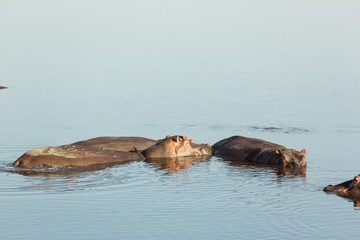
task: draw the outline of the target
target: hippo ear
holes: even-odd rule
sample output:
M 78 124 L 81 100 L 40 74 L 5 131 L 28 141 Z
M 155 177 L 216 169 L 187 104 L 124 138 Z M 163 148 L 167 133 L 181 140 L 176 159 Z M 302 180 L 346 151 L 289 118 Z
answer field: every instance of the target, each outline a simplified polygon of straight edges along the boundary
M 355 182 L 353 183 L 357 183 L 356 184 L 360 182 L 360 176 L 355 176 L 353 181 Z
M 276 150 L 276 154 L 280 155 L 284 152 L 279 148 L 277 148 Z
M 301 152 L 302 155 L 305 155 L 306 153 L 306 149 L 303 149 Z

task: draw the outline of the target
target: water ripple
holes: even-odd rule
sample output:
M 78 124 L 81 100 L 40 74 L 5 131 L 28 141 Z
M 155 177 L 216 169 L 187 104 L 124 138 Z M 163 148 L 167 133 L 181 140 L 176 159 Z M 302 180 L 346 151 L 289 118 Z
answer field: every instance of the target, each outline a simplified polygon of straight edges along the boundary
M 57 192 L 78 191 L 100 189 L 105 189 L 134 181 L 134 182 L 138 181 L 141 171 L 145 169 L 145 163 L 135 162 L 134 163 L 115 165 L 99 165 L 87 167 L 70 167 L 60 168 L 56 167 L 40 168 L 26 169 L 22 168 L 18 169 L 11 166 L 1 166 L 0 173 L 9 175 L 12 174 L 20 175 L 24 176 L 23 183 L 19 183 L 8 181 L 6 185 L 0 188 L 0 192 L 5 192 L 9 193 L 13 192 L 22 192 L 26 193 L 31 192 Z

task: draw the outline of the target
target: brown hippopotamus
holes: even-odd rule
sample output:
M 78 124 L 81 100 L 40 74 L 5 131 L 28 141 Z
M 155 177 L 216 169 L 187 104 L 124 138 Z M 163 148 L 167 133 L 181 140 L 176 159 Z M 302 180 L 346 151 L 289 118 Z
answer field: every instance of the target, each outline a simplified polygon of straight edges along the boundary
M 191 140 L 190 140 L 185 136 L 169 136 L 159 141 L 154 145 L 141 152 L 146 158 L 153 158 L 174 157 L 197 156 L 207 155 L 211 155 L 212 153 L 211 147 L 207 144 L 196 144 Z
M 145 160 L 147 158 L 190 156 L 211 154 L 211 147 L 208 145 L 200 145 L 192 143 L 184 136 L 172 136 L 158 141 L 146 138 L 136 137 L 101 137 L 78 142 L 72 144 L 55 147 L 44 147 L 31 150 L 27 152 L 14 162 L 12 166 L 19 167 L 37 167 L 47 165 L 60 167 L 71 166 L 88 166 L 96 164 L 121 163 L 133 161 Z
M 333 192 L 343 197 L 346 197 L 352 199 L 356 199 L 360 200 L 360 174 L 359 174 L 352 179 L 336 185 L 335 186 L 331 185 L 329 185 L 323 189 L 326 192 Z
M 212 146 L 213 154 L 216 156 L 224 157 L 228 157 L 235 160 L 244 160 L 264 164 L 275 165 L 282 166 L 290 168 L 305 167 L 307 165 L 305 156 L 306 150 L 304 149 L 300 152 L 292 149 L 288 149 L 283 146 L 277 144 L 254 138 L 248 138 L 240 136 L 234 136 L 222 140 L 216 143 Z
M 0 86 L 0 89 L 6 89 L 8 87 Z
M 131 150 L 135 148 L 142 150 L 151 146 L 157 142 L 157 141 L 151 139 L 136 137 L 98 137 L 100 138 L 95 138 L 84 141 L 77 142 L 72 144 L 55 147 L 44 147 L 31 150 L 27 152 L 14 162 L 12 166 L 21 167 L 37 167 L 42 165 L 46 165 L 62 167 L 67 166 L 85 166 L 102 163 L 123 162 L 142 160 L 146 159 L 139 153 Z

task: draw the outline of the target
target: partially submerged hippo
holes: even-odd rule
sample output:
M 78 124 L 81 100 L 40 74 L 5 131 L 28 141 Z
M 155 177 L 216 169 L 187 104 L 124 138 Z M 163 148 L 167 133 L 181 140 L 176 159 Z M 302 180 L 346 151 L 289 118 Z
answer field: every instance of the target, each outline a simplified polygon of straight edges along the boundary
M 207 155 L 211 155 L 212 153 L 211 147 L 207 144 L 196 144 L 191 140 L 190 140 L 185 136 L 169 136 L 159 141 L 154 145 L 141 152 L 146 158 L 153 158 L 174 157 L 197 156 Z
M 0 89 L 6 89 L 8 87 L 0 86 Z
M 72 144 L 55 147 L 44 147 L 31 150 L 27 152 L 14 162 L 12 166 L 21 167 L 36 167 L 46 165 L 61 167 L 70 166 L 86 166 L 94 164 L 100 164 L 116 162 L 126 162 L 146 159 L 139 153 L 134 151 L 130 152 L 135 147 L 141 150 L 148 148 L 157 142 L 157 141 L 151 139 L 136 137 L 100 137 L 78 142 Z
M 257 163 L 275 165 L 282 166 L 290 168 L 305 167 L 307 165 L 305 156 L 306 150 L 304 149 L 300 152 L 292 149 L 288 149 L 283 146 L 269 142 L 260 139 L 241 137 L 243 136 L 235 136 L 222 140 L 216 143 L 212 146 L 213 154 L 217 156 L 233 158 L 232 159 L 236 160 L 244 160 Z
M 19 167 L 39 167 L 45 165 L 61 167 L 70 166 L 87 166 L 97 164 L 120 163 L 143 160 L 147 158 L 188 156 L 203 155 L 211 154 L 211 149 L 209 145 L 199 145 L 191 143 L 186 137 L 173 136 L 157 141 L 150 139 L 138 137 L 103 137 L 91 139 L 57 147 L 46 147 L 34 149 L 27 152 L 14 162 L 12 166 Z
M 359 174 L 352 179 L 336 185 L 329 185 L 323 189 L 326 192 L 333 192 L 343 197 L 345 197 L 353 199 L 360 199 L 360 174 Z

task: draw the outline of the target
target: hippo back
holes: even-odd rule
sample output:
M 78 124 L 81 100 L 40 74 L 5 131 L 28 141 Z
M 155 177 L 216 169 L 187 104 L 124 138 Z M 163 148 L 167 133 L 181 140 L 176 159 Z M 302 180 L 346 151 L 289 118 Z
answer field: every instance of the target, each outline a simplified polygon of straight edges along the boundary
M 34 149 L 29 151 L 24 154 L 13 163 L 13 166 L 18 167 L 37 167 L 45 165 L 61 167 L 70 166 L 87 166 L 97 164 L 122 163 L 126 162 L 144 160 L 146 159 L 137 150 L 145 149 L 157 142 L 155 140 L 138 137 L 100 137 L 74 143 L 72 144 L 55 147 L 46 147 Z
M 232 137 L 224 139 L 216 143 L 212 146 L 213 154 L 219 156 L 229 157 L 244 160 L 249 160 L 255 157 L 259 156 L 259 154 L 265 150 L 276 150 L 277 148 L 281 148 L 286 149 L 283 146 L 269 142 L 259 139 L 254 138 L 250 138 L 239 136 L 232 136 Z
M 239 136 L 235 136 L 222 140 L 216 143 L 212 146 L 213 154 L 217 156 L 227 157 L 232 158 L 238 160 L 242 160 L 265 164 L 277 165 L 289 167 L 306 167 L 306 162 L 305 155 L 306 151 L 305 149 L 300 152 L 292 149 L 288 149 L 284 146 L 259 139 L 254 138 L 250 138 Z
M 152 139 L 140 137 L 96 137 L 98 138 L 93 138 L 88 140 L 82 141 L 77 142 L 72 144 L 73 145 L 84 146 L 96 149 L 103 150 L 123 151 L 126 152 L 137 149 L 138 151 L 142 151 L 157 143 L 157 141 Z

